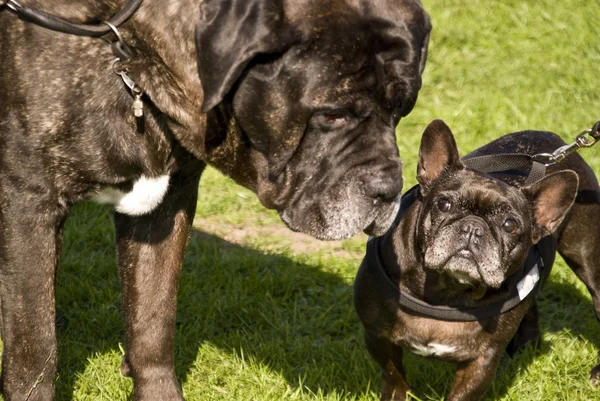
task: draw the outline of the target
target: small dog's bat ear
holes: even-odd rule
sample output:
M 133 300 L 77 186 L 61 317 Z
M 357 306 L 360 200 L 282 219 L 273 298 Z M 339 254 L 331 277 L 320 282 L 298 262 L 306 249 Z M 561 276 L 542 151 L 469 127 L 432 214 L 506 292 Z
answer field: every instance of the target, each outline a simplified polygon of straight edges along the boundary
M 449 127 L 441 119 L 435 119 L 426 128 L 423 134 L 420 147 L 419 160 L 417 170 L 417 180 L 422 187 L 428 187 L 433 181 L 437 180 L 444 171 L 459 169 L 464 167 L 460 160 L 458 149 L 453 135 Z
M 534 216 L 535 220 L 532 235 L 533 242 L 537 243 L 540 239 L 553 233 L 561 223 L 573 204 L 577 195 L 578 187 L 578 176 L 574 171 L 568 170 L 564 170 L 549 175 L 529 186 L 521 188 L 533 205 Z

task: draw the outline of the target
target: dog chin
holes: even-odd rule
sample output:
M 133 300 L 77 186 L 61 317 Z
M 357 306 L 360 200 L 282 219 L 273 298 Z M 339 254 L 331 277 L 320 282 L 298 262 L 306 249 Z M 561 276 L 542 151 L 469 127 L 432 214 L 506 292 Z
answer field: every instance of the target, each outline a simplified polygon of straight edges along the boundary
M 385 212 L 380 214 L 370 225 L 363 230 L 364 233 L 372 237 L 376 237 L 384 235 L 389 229 L 393 223 L 395 219 L 400 208 L 401 195 L 398 195 L 394 203 L 391 204 L 391 208 Z
M 362 231 L 369 236 L 380 236 L 386 233 L 392 224 L 400 207 L 400 195 L 393 201 L 373 206 L 365 213 L 361 211 L 365 209 L 359 205 L 348 202 L 338 205 L 321 205 L 310 208 L 303 213 L 293 213 L 286 209 L 279 213 L 281 219 L 291 230 L 308 234 L 320 240 L 330 241 L 347 239 Z M 302 216 L 301 220 L 296 218 Z
M 479 272 L 477 262 L 471 257 L 466 257 L 459 252 L 458 254 L 445 255 L 438 249 L 431 252 L 425 252 L 425 263 L 428 268 L 442 273 L 460 284 L 473 285 L 484 282 Z M 435 254 L 435 258 L 431 256 Z
M 482 283 L 480 278 L 476 278 L 469 274 L 462 271 L 449 271 L 445 273 L 458 283 L 464 285 L 475 286 Z
M 471 257 L 466 257 L 460 253 L 451 257 L 450 257 L 443 267 L 445 273 L 459 283 L 474 286 L 482 285 L 491 288 L 499 288 L 503 281 L 503 276 L 500 274 L 482 274 L 481 272 L 482 268 L 476 260 Z

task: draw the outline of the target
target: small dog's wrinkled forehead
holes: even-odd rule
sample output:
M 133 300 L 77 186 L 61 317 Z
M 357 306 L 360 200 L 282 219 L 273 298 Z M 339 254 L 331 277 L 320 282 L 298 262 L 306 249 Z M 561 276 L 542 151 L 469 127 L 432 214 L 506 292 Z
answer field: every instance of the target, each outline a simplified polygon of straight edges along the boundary
M 466 169 L 457 174 L 454 174 L 441 181 L 435 191 L 438 196 L 447 196 L 464 203 L 464 206 L 470 209 L 485 210 L 503 208 L 520 208 L 524 206 L 527 201 L 525 196 L 520 189 L 504 182 L 489 175 L 481 173 L 477 171 Z

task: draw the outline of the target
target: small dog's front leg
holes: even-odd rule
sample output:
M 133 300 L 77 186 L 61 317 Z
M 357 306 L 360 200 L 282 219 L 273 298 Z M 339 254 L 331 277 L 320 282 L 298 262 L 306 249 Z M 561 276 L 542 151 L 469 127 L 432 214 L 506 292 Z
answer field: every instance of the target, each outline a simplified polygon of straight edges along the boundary
M 368 351 L 378 364 L 380 365 L 382 373 L 381 378 L 381 401 L 405 401 L 407 394 L 411 389 L 405 379 L 405 373 L 402 360 L 403 352 L 402 347 L 392 343 L 386 339 L 378 337 L 373 333 L 366 332 L 365 335 L 365 340 Z
M 488 389 L 495 376 L 496 372 L 504 347 L 495 347 L 494 351 L 489 351 L 487 355 L 483 355 L 474 360 L 459 364 L 457 370 L 450 394 L 446 401 L 477 401 L 481 400 Z
M 171 180 L 168 192 L 161 205 L 150 214 L 141 216 L 115 215 L 115 220 L 123 302 L 123 313 L 126 326 L 126 354 L 122 366 L 122 372 L 134 379 L 134 396 L 137 401 L 153 400 L 170 401 L 184 401 L 175 375 L 174 364 L 174 348 L 176 305 L 176 299 L 180 270 L 195 210 L 199 177 L 184 177 L 174 176 Z
M 540 346 L 541 340 L 539 322 L 539 313 L 537 303 L 535 300 L 521 322 L 516 332 L 506 348 L 506 351 L 511 358 L 524 349 L 528 344 L 532 344 L 536 348 Z

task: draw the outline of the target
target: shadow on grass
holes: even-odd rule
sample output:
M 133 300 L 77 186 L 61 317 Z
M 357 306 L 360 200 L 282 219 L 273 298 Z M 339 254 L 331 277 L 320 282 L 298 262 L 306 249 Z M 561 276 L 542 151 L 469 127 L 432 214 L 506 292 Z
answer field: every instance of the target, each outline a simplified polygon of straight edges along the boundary
M 353 309 L 351 284 L 334 274 L 322 271 L 317 264 L 303 264 L 281 255 L 273 255 L 235 245 L 195 229 L 191 236 L 180 282 L 175 353 L 177 374 L 181 382 L 192 380 L 189 375 L 195 364 L 212 363 L 199 359 L 199 347 L 208 343 L 227 353 L 234 353 L 242 359 L 251 360 L 283 376 L 292 388 L 300 386 L 315 392 L 353 394 L 365 391 L 372 376 L 363 374 L 376 372 L 364 350 L 361 329 Z M 120 313 L 120 290 L 115 256 L 112 214 L 107 208 L 85 202 L 75 208 L 67 223 L 61 263 L 57 281 L 57 319 L 59 350 L 59 380 L 57 384 L 57 399 L 73 399 L 78 377 L 89 367 L 88 359 L 97 354 L 120 353 L 119 347 L 124 341 L 124 331 Z
M 368 387 L 379 389 L 379 373 L 364 349 L 361 327 L 353 309 L 351 280 L 323 270 L 316 259 L 303 264 L 283 255 L 273 255 L 231 244 L 195 229 L 191 237 L 180 283 L 176 345 L 176 371 L 181 382 L 192 380 L 191 372 L 210 363 L 198 349 L 209 343 L 223 352 L 233 353 L 241 359 L 253 361 L 284 377 L 291 388 L 302 386 L 315 393 L 344 395 L 349 399 L 365 394 Z M 72 399 L 78 375 L 86 370 L 89 358 L 98 353 L 117 352 L 125 337 L 120 314 L 119 282 L 114 254 L 114 233 L 111 214 L 107 209 L 91 204 L 84 204 L 76 208 L 67 225 L 63 258 L 58 276 L 57 303 L 59 354 L 59 381 L 57 385 L 57 400 Z M 559 285 L 550 279 L 540 303 L 543 331 L 561 331 L 566 327 L 575 335 L 586 339 L 600 349 L 599 337 L 591 303 L 572 285 Z M 408 378 L 421 399 L 441 399 L 450 389 L 454 369 L 450 364 L 410 356 L 406 359 Z M 504 358 L 490 394 L 495 398 L 505 394 L 519 373 L 525 369 L 538 354 L 548 352 L 551 345 L 543 344 L 540 350 L 527 349 L 514 359 Z M 359 261 L 333 262 L 331 263 L 354 263 L 358 266 Z M 557 311 L 556 302 L 565 306 Z

